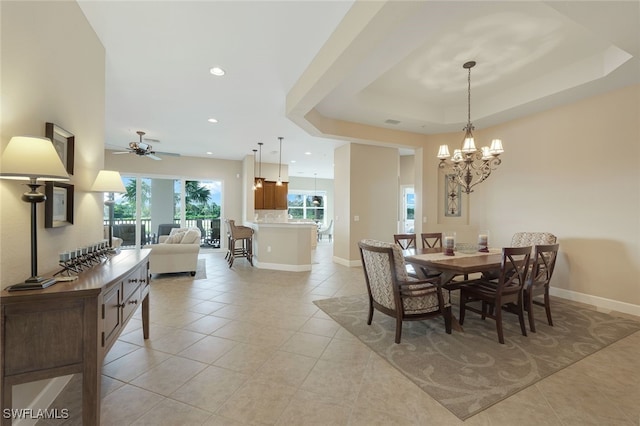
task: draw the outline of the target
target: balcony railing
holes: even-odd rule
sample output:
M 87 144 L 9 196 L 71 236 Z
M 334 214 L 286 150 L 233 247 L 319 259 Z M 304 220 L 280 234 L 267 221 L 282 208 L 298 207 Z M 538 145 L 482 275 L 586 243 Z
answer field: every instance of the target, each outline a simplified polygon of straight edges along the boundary
M 190 227 L 199 228 L 202 234 L 201 247 L 207 247 L 220 248 L 220 218 L 208 218 L 206 219 L 189 219 L 185 221 L 185 226 Z M 152 224 L 150 219 L 140 219 L 141 227 L 143 234 L 141 240 L 141 245 L 156 243 L 158 240 L 157 229 L 159 224 L 154 224 L 155 230 L 151 228 Z M 126 236 L 118 232 L 119 225 L 136 225 L 136 219 L 114 219 L 113 223 L 114 227 L 114 236 L 125 237 L 121 246 L 131 246 L 135 245 L 135 236 Z M 104 220 L 104 225 L 109 225 L 108 220 Z M 174 223 L 179 224 L 180 220 L 174 220 Z

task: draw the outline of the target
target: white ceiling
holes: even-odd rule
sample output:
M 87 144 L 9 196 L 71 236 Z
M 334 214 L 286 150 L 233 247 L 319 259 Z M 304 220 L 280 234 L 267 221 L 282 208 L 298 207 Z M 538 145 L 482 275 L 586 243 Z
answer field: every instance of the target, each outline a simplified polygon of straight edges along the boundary
M 422 2 L 392 2 L 350 38 L 339 40 L 357 54 L 334 61 L 332 72 L 338 76 L 309 107 L 330 118 L 424 134 L 461 131 L 467 119 L 467 72 L 461 65 L 470 59 L 478 62 L 471 72 L 471 120 L 478 129 L 640 81 L 640 1 L 497 2 L 426 1 Z M 78 2 L 106 49 L 106 147 L 122 149 L 137 138 L 136 130 L 146 131 L 154 150 L 201 156 L 240 160 L 263 142 L 263 162 L 278 162 L 278 136 L 284 136 L 282 161 L 290 166 L 289 176 L 333 177 L 333 150 L 344 141 L 312 136 L 285 116 L 285 98 L 301 76 L 316 72 L 308 66 L 336 29 L 349 31 L 348 22 L 340 23 L 354 4 L 350 1 L 82 1 Z M 217 65 L 228 71 L 224 77 L 213 77 L 208 70 Z M 211 116 L 219 120 L 216 125 L 206 122 Z M 394 125 L 383 123 L 388 119 L 400 121 Z

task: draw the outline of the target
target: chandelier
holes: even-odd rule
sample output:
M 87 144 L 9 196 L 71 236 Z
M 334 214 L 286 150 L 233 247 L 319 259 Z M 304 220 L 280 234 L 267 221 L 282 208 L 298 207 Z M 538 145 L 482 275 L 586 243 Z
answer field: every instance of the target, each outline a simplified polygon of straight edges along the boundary
M 450 155 L 448 145 L 440 145 L 437 157 L 440 159 L 439 168 L 447 174 L 452 176 L 461 187 L 462 191 L 468 194 L 473 192 L 473 187 L 487 179 L 491 173 L 501 162 L 499 155 L 505 151 L 502 146 L 502 142 L 499 138 L 493 140 L 490 147 L 484 145 L 480 150 L 476 149 L 473 133 L 474 127 L 471 122 L 470 106 L 471 102 L 471 97 L 470 78 L 471 68 L 476 65 L 476 61 L 468 61 L 462 67 L 468 70 L 468 122 L 464 129 L 465 133 L 463 144 L 461 149 L 455 149 L 452 158 Z

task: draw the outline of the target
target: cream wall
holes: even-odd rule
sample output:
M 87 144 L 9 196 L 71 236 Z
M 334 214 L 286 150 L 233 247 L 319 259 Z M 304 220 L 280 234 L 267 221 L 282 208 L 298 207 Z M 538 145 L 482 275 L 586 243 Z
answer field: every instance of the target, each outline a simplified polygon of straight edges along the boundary
M 334 172 L 336 201 L 334 231 L 334 260 L 342 264 L 353 265 L 361 264 L 357 242 L 364 238 L 370 238 L 392 242 L 398 218 L 399 176 L 399 154 L 398 149 L 358 144 L 350 144 L 336 149 L 334 156 Z
M 520 231 L 548 231 L 558 236 L 561 252 L 552 284 L 556 295 L 640 315 L 640 170 L 638 166 L 640 159 L 640 86 L 632 86 L 476 132 L 476 139 L 482 141 L 502 137 L 505 148 L 501 166 L 470 195 L 465 217 L 455 220 L 449 218 L 447 223 L 438 222 L 431 228 L 438 230 L 451 229 L 460 230 L 464 238 L 473 238 L 479 228 L 488 228 L 491 233 L 491 246 L 509 245 L 513 233 Z M 451 135 L 435 135 L 422 153 L 426 171 L 423 180 L 427 216 L 432 217 L 443 210 L 442 198 L 430 203 L 442 183 L 437 171 L 437 146 Z
M 4 2 L 0 3 L 1 26 L 1 77 L 0 148 L 5 148 L 12 136 L 31 135 L 45 137 L 45 122 L 52 122 L 75 134 L 75 151 L 74 174 L 69 182 L 75 188 L 74 222 L 72 226 L 50 229 L 44 229 L 44 205 L 37 205 L 38 257 L 38 272 L 43 273 L 54 271 L 57 266 L 59 252 L 85 245 L 102 239 L 102 195 L 87 192 L 103 163 L 105 100 L 105 51 L 77 4 L 73 2 Z M 28 188 L 18 181 L 0 180 L 0 273 L 2 287 L 22 281 L 30 275 L 30 206 L 19 198 Z M 46 408 L 56 391 L 56 385 L 64 386 L 64 380 L 31 382 L 13 388 L 14 407 Z
M 74 173 L 69 183 L 75 185 L 74 225 L 58 228 L 44 229 L 44 204 L 37 205 L 38 247 L 38 272 L 42 273 L 54 270 L 58 266 L 58 252 L 102 240 L 102 198 L 88 191 L 103 163 L 105 51 L 75 2 L 1 2 L 2 76 L 1 144 L 3 149 L 13 136 L 24 135 L 45 136 L 45 122 L 53 122 L 75 135 L 75 162 Z M 30 206 L 19 198 L 28 189 L 22 182 L 0 180 L 0 222 L 2 226 L 0 241 L 0 271 L 3 287 L 26 279 L 30 274 Z

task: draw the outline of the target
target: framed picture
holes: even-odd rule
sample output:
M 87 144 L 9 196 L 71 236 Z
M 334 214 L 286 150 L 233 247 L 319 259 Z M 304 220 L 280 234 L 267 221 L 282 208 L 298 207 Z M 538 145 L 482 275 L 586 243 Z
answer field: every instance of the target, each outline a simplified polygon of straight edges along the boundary
M 67 172 L 71 175 L 73 175 L 74 167 L 74 148 L 75 136 L 69 132 L 54 124 L 55 123 L 46 122 L 45 136 L 51 140 L 62 162 L 65 166 Z
M 461 217 L 461 187 L 458 183 L 456 179 L 456 175 L 452 174 L 447 174 L 445 177 L 445 217 Z
M 46 197 L 45 204 L 45 228 L 51 228 L 65 226 L 73 224 L 74 202 L 74 185 L 65 183 L 48 181 L 45 184 L 45 193 Z

